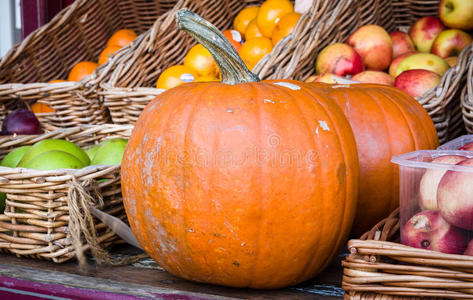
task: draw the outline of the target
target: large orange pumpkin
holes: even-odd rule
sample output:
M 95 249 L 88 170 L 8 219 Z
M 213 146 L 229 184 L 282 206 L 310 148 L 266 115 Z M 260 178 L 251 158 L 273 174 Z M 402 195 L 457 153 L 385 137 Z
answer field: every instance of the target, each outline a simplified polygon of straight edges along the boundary
M 329 85 L 321 83 L 313 83 L 314 89 L 335 101 L 344 112 L 350 123 L 354 133 L 358 149 L 360 168 L 360 187 L 357 213 L 353 227 L 353 236 L 359 236 L 371 228 L 378 222 L 389 215 L 399 204 L 399 180 L 398 167 L 390 161 L 392 156 L 423 149 L 435 149 L 439 143 L 437 134 L 432 120 L 422 106 L 414 99 L 399 89 L 385 85 L 366 84 L 344 85 Z
M 350 126 L 342 111 L 324 95 L 310 89 L 308 84 L 296 81 L 261 81 L 245 67 L 235 50 L 218 30 L 209 23 L 187 10 L 180 10 L 177 16 L 181 27 L 209 49 L 222 72 L 222 82 L 187 83 L 162 93 L 145 108 L 137 122 L 126 148 L 122 165 L 122 188 L 124 203 L 132 230 L 147 253 L 168 271 L 175 275 L 189 280 L 236 287 L 277 288 L 296 284 L 312 277 L 323 270 L 336 255 L 348 236 L 356 208 L 358 169 L 356 146 Z

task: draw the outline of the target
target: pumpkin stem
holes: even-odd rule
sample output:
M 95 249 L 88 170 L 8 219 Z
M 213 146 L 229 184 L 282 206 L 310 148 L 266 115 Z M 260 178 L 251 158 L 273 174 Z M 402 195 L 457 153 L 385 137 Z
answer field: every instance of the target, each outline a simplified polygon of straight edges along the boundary
M 260 80 L 257 75 L 253 74 L 246 66 L 239 56 L 234 48 L 223 34 L 213 25 L 195 13 L 187 9 L 180 9 L 176 14 L 178 27 L 191 36 L 204 46 L 212 55 L 221 72 L 222 78 L 222 83 L 234 85 L 240 83 L 261 81 Z

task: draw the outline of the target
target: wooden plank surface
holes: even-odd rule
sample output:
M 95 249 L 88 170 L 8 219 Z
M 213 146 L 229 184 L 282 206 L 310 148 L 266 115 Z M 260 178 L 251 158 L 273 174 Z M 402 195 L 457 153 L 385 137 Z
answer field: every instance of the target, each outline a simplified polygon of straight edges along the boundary
M 3 287 L 12 288 L 35 293 L 50 293 L 54 291 L 53 295 L 57 297 L 70 296 L 74 298 L 89 299 L 116 299 L 118 294 L 120 299 L 152 298 L 173 299 L 265 299 L 275 298 L 284 299 L 343 299 L 343 292 L 340 287 L 342 269 L 340 265 L 341 256 L 333 262 L 331 266 L 316 278 L 298 286 L 279 290 L 267 291 L 228 288 L 190 282 L 173 276 L 160 268 L 150 258 L 132 266 L 113 267 L 105 266 L 96 266 L 91 262 L 86 274 L 81 274 L 75 261 L 62 264 L 55 264 L 51 262 L 16 257 L 8 254 L 0 254 L 0 296 Z M 114 255 L 138 253 L 133 247 L 121 246 L 114 251 Z

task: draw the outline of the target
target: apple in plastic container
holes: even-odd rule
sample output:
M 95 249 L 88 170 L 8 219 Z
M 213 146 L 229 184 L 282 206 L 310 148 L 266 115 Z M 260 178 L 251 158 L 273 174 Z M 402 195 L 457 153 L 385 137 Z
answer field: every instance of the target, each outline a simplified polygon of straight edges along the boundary
M 456 254 L 463 254 L 469 241 L 468 232 L 462 229 L 452 226 L 443 219 L 438 210 L 427 210 L 419 213 L 410 218 L 408 222 L 404 225 L 401 236 L 401 243 L 408 246 L 424 249 L 438 251 L 443 253 Z
M 419 186 L 419 205 L 422 210 L 433 210 L 438 209 L 437 200 L 437 188 L 441 179 L 448 170 L 444 169 L 431 168 L 426 170 L 421 179 Z M 432 160 L 432 163 L 449 164 L 453 165 L 467 159 L 467 156 L 455 155 L 445 155 L 436 158 Z
M 454 170 L 448 170 L 440 181 L 437 190 L 437 200 L 439 209 L 442 216 L 446 221 L 455 226 L 469 230 L 473 230 L 473 172 Z M 473 158 L 469 158 L 456 164 L 457 166 L 470 167 L 473 171 Z
M 473 142 L 469 142 L 471 143 L 468 143 L 459 148 L 458 150 L 469 151 L 473 151 Z

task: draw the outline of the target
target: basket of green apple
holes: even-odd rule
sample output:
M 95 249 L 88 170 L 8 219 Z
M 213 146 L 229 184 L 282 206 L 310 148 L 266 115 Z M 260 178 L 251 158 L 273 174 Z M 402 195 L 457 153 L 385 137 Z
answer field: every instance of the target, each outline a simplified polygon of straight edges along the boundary
M 82 265 L 85 261 L 85 252 L 89 250 L 98 261 L 110 262 L 105 248 L 121 242 L 120 238 L 105 225 L 97 214 L 104 214 L 126 221 L 126 214 L 122 204 L 120 178 L 120 164 L 128 138 L 133 126 L 104 124 L 60 129 L 40 134 L 23 134 L 28 132 L 18 132 L 0 137 L 0 248 L 15 255 L 49 260 L 58 263 L 77 257 Z M 11 123 L 9 129 L 13 130 Z
M 339 39 L 338 43 L 330 44 L 321 51 L 315 59 L 315 75 L 301 79 L 309 82 L 316 81 L 328 83 L 372 83 L 390 85 L 403 90 L 417 100 L 427 111 L 433 120 L 441 143 L 445 142 L 459 135 L 465 131 L 461 113 L 460 96 L 466 80 L 468 67 L 472 62 L 473 51 L 471 31 L 473 27 L 473 0 L 444 0 L 438 1 L 408 0 L 358 1 L 356 10 L 365 25 L 354 29 L 352 33 Z M 312 64 L 312 75 L 314 69 Z

